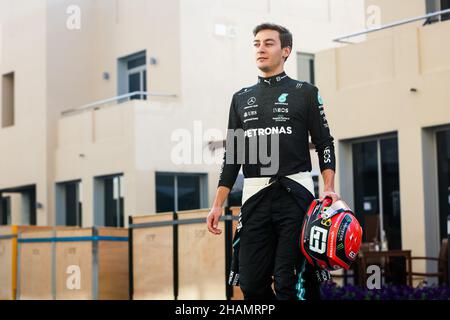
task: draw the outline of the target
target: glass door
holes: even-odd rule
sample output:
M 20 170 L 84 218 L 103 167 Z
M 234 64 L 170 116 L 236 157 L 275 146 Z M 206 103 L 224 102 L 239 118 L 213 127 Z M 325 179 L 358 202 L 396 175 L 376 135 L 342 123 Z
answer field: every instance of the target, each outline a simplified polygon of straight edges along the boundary
M 128 90 L 129 93 L 138 92 L 147 92 L 147 82 L 146 75 L 147 77 L 146 68 L 146 57 L 145 52 L 128 58 L 127 63 Z M 131 97 L 131 99 L 137 99 L 146 100 L 146 95 L 136 95 Z
M 386 136 L 377 138 L 367 139 L 363 141 L 355 141 L 352 145 L 353 169 L 355 212 L 358 219 L 362 225 L 364 230 L 364 242 L 376 242 L 383 249 L 401 249 L 401 228 L 398 153 L 398 145 L 396 136 Z
M 450 213 L 450 129 L 448 130 L 440 131 L 436 133 L 437 149 L 438 171 L 439 215 L 439 225 L 440 239 L 447 238 L 447 220 Z

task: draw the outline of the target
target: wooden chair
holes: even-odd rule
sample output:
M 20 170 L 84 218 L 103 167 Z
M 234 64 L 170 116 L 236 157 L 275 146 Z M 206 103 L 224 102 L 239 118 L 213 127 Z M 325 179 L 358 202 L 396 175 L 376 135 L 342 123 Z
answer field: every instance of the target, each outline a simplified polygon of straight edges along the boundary
M 412 261 L 416 260 L 435 261 L 437 262 L 437 272 L 433 273 L 424 273 L 411 271 L 411 276 L 429 277 L 433 277 L 438 278 L 439 284 L 448 284 L 448 270 L 447 272 L 448 264 L 448 239 L 445 237 L 442 241 L 440 250 L 439 257 L 411 257 Z
M 412 285 L 412 276 L 410 275 L 411 265 L 411 250 L 387 250 L 385 251 L 361 251 L 359 255 L 359 261 L 360 259 L 358 274 L 359 272 L 359 284 L 364 286 L 366 284 L 367 276 L 366 272 L 368 266 L 373 265 L 379 266 L 381 270 L 382 284 Z

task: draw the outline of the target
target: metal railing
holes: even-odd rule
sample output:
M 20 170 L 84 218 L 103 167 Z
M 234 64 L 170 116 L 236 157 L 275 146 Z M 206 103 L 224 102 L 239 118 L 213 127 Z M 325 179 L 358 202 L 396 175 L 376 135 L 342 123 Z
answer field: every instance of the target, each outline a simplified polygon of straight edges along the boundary
M 131 100 L 131 98 L 136 96 L 139 97 L 177 97 L 177 94 L 162 94 L 150 93 L 143 91 L 137 91 L 121 95 L 106 99 L 87 104 L 73 109 L 66 110 L 60 113 L 64 116 L 76 113 L 78 113 L 94 109 L 97 110 L 114 102 L 119 102 L 119 103 Z
M 342 43 L 353 44 L 353 42 L 343 41 L 343 39 L 345 39 L 365 34 L 381 30 L 390 28 L 409 23 L 425 19 L 427 19 L 449 13 L 450 15 L 450 9 L 445 9 L 447 10 L 443 10 L 412 18 L 408 19 L 401 20 L 374 28 L 368 29 L 358 32 L 343 36 L 333 39 L 334 42 Z

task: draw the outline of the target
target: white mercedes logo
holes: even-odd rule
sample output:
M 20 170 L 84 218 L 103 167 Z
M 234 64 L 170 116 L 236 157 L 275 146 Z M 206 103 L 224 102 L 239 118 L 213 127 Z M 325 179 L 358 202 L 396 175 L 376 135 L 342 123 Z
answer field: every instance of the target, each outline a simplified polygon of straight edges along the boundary
M 250 105 L 251 105 L 255 103 L 256 102 L 256 98 L 254 97 L 250 97 L 252 98 L 249 98 L 247 102 L 249 106 Z

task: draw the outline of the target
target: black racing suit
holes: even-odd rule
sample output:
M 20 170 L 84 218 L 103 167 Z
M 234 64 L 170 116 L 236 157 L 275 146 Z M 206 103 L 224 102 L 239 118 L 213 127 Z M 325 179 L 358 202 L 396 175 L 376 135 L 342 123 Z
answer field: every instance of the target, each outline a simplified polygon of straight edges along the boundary
M 333 141 L 324 112 L 322 100 L 316 87 L 306 82 L 301 82 L 290 78 L 284 72 L 268 78 L 258 77 L 258 83 L 250 87 L 241 89 L 233 95 L 229 114 L 227 143 L 218 186 L 224 186 L 231 189 L 242 165 L 245 178 L 270 177 L 276 181 L 262 192 L 249 198 L 241 207 L 241 218 L 240 239 L 234 243 L 234 264 L 238 263 L 239 283 L 246 299 L 264 299 L 268 298 L 289 299 L 318 298 L 318 284 L 314 278 L 313 271 L 300 251 L 300 234 L 302 221 L 308 207 L 314 197 L 308 190 L 297 183 L 295 196 L 286 185 L 290 184 L 284 176 L 300 172 L 311 171 L 308 132 L 317 152 L 321 171 L 328 169 L 335 170 L 335 157 Z M 273 274 L 276 297 L 271 288 Z M 244 143 L 240 145 L 239 137 L 243 138 Z M 278 138 L 275 143 L 271 138 Z M 235 246 L 238 241 L 240 246 Z

